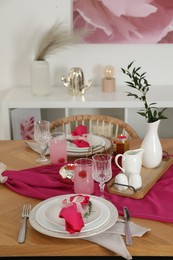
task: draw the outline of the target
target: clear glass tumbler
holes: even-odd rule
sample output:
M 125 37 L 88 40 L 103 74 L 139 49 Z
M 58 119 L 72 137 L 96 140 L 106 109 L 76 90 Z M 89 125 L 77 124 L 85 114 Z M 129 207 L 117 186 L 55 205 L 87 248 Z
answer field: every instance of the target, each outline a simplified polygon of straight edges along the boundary
M 52 163 L 53 164 L 63 163 L 67 162 L 67 142 L 65 133 L 61 132 L 52 132 L 51 135 L 50 144 L 49 142 L 50 154 L 50 160 Z
M 92 194 L 94 191 L 94 180 L 92 174 L 92 167 L 93 163 L 92 159 L 88 158 L 79 158 L 74 161 L 74 175 L 73 179 L 74 183 L 74 189 L 75 193 L 80 194 Z

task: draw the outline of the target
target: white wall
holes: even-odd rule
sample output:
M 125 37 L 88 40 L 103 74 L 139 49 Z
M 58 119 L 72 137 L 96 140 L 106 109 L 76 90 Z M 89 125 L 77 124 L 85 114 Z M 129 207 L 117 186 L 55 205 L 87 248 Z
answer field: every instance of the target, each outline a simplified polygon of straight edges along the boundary
M 34 58 L 34 52 L 39 36 L 57 20 L 63 21 L 67 28 L 71 28 L 71 0 L 60 1 L 62 0 L 0 0 L 0 33 L 1 37 L 0 44 L 0 89 L 16 86 L 29 85 L 29 67 L 31 62 Z
M 54 23 L 56 19 L 62 20 L 71 31 L 72 23 L 72 0 L 0 0 L 0 33 L 1 37 L 0 44 L 0 90 L 16 86 L 30 86 L 30 65 L 34 55 L 34 50 L 40 34 Z M 110 64 L 115 67 L 117 85 L 123 85 L 126 79 L 120 68 L 123 67 L 125 68 L 131 61 L 136 60 L 136 66 L 141 66 L 143 70 L 147 72 L 148 81 L 153 85 L 168 85 L 173 86 L 173 57 L 172 44 L 135 45 L 121 44 L 112 44 L 108 45 L 104 44 L 80 44 L 59 52 L 54 56 L 49 59 L 51 70 L 51 81 L 52 86 L 62 87 L 61 77 L 67 75 L 71 67 L 77 66 L 82 68 L 85 76 L 85 80 L 92 79 L 94 87 L 100 86 L 103 75 L 103 69 L 105 65 Z
M 71 29 L 72 11 L 72 0 L 0 0 L 0 33 L 1 37 L 0 44 L 0 90 L 8 87 L 30 85 L 29 70 L 30 63 L 33 59 L 34 51 L 36 44 L 41 33 L 52 25 L 56 19 L 64 22 L 67 28 Z M 62 74 L 67 74 L 70 68 L 76 66 L 83 68 L 86 80 L 90 78 L 94 81 L 94 85 L 100 84 L 103 73 L 103 67 L 108 64 L 115 66 L 117 85 L 123 85 L 125 79 L 120 69 L 122 67 L 126 67 L 132 60 L 136 60 L 136 65 L 142 66 L 143 70 L 147 71 L 148 79 L 152 85 L 173 85 L 173 57 L 172 44 L 135 45 L 121 44 L 114 44 L 110 45 L 102 44 L 90 44 L 86 45 L 84 44 L 71 47 L 67 50 L 58 52 L 55 56 L 50 58 L 50 62 L 52 71 L 52 85 L 62 85 L 61 78 Z

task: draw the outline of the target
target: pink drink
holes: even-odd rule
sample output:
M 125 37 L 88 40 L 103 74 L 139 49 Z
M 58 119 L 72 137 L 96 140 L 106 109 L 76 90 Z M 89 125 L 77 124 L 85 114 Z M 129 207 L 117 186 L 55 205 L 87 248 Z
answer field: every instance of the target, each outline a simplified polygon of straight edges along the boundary
M 51 134 L 52 137 L 50 141 L 50 161 L 54 164 L 62 163 L 67 162 L 67 143 L 66 138 L 64 133 L 58 132 L 56 132 Z
M 94 180 L 92 176 L 92 159 L 86 158 L 79 158 L 74 161 L 74 179 L 73 177 L 74 185 L 74 190 L 76 194 L 92 194 L 94 191 Z

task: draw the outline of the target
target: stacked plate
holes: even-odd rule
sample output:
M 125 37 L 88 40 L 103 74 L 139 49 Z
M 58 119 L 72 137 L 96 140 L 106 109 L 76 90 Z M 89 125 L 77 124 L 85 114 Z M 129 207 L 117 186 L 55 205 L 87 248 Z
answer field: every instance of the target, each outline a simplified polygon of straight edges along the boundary
M 67 195 L 63 195 L 54 197 L 43 201 L 38 204 L 31 210 L 29 218 L 30 223 L 32 227 L 41 233 L 54 237 L 63 238 L 80 238 L 98 234 L 105 231 L 109 228 L 114 225 L 118 218 L 118 212 L 115 206 L 110 202 L 102 198 L 96 196 L 90 195 L 90 200 L 92 203 L 92 208 L 91 213 L 88 217 L 84 218 L 85 225 L 80 232 L 75 232 L 77 233 L 71 234 L 65 230 L 65 223 L 64 219 L 58 217 L 60 211 L 62 207 L 62 201 L 69 198 L 70 196 L 74 196 L 74 194 L 69 194 Z
M 75 157 L 79 156 L 83 156 L 90 155 L 101 152 L 110 148 L 111 146 L 111 141 L 108 139 L 107 138 L 95 135 L 87 135 L 87 137 L 85 138 L 81 137 L 77 137 L 67 136 L 67 140 L 71 140 L 67 142 L 67 151 L 69 156 L 75 156 Z M 77 147 L 72 141 L 76 139 L 82 139 L 86 141 L 90 144 L 90 147 Z M 40 149 L 38 144 L 34 142 L 29 140 L 24 142 L 33 150 L 38 153 L 40 153 Z M 50 153 L 49 148 L 48 148 L 46 152 L 46 156 L 47 155 Z
M 75 137 L 69 136 L 67 137 L 68 143 L 67 147 L 68 155 L 73 156 L 79 156 L 77 155 L 83 156 L 90 155 L 104 151 L 106 149 L 110 148 L 111 144 L 110 140 L 107 139 L 107 138 L 95 135 L 89 134 L 84 138 L 82 137 Z M 91 147 L 77 147 L 73 142 L 75 139 L 84 140 L 88 142 L 90 146 Z

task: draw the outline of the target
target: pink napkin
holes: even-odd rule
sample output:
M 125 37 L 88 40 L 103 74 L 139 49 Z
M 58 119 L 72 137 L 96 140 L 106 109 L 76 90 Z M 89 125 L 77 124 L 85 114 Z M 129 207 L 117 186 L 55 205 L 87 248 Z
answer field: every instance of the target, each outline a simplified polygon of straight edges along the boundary
M 105 198 L 112 202 L 116 207 L 119 213 L 119 215 L 123 215 L 123 207 L 126 206 L 129 208 L 132 217 L 145 218 L 164 222 L 168 222 L 173 223 L 173 205 L 172 201 L 173 195 L 173 164 L 169 168 L 157 182 L 145 196 L 144 198 L 140 199 L 135 199 L 121 196 L 113 194 L 107 192 L 105 187 Z M 17 193 L 30 197 L 40 199 L 46 199 L 55 196 L 65 194 L 74 194 L 73 186 L 62 182 L 58 173 L 60 167 L 65 164 L 58 164 L 56 165 L 46 165 L 40 166 L 33 168 L 16 171 L 12 170 L 6 170 L 2 173 L 2 177 L 7 175 L 7 179 L 2 185 L 6 185 L 10 189 Z M 94 184 L 94 191 L 93 195 L 100 196 L 99 185 L 96 181 Z M 115 163 L 112 164 L 113 176 L 119 173 L 119 169 L 115 165 Z
M 86 146 L 86 148 L 91 146 L 90 145 L 87 141 L 80 139 L 76 139 L 78 140 L 74 140 L 73 143 L 74 144 L 79 147 L 81 148 L 85 148 Z
M 65 224 L 66 230 L 72 234 L 76 232 L 80 232 L 83 227 L 84 227 L 83 214 L 84 211 L 89 202 L 90 198 L 89 196 L 78 195 L 74 195 L 69 198 L 69 200 L 67 199 L 66 198 L 63 202 L 64 207 L 61 210 L 58 217 L 66 219 L 65 220 Z
M 82 136 L 83 134 L 87 134 L 87 126 L 81 125 L 78 126 L 71 132 L 72 136 Z M 86 141 L 81 139 L 77 139 L 72 142 L 76 145 L 76 146 L 81 148 L 90 147 L 90 144 Z
M 87 126 L 81 125 L 78 126 L 71 132 L 72 136 L 82 136 L 83 134 L 87 134 Z
M 13 191 L 22 195 L 43 200 L 54 196 L 72 193 L 74 193 L 73 186 L 62 182 L 62 177 L 58 174 L 60 169 L 64 164 L 59 164 L 55 165 L 51 164 L 53 165 L 44 165 L 31 168 L 22 170 L 14 171 L 16 170 L 7 170 L 2 173 L 2 176 L 9 176 L 4 184 Z

